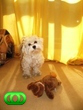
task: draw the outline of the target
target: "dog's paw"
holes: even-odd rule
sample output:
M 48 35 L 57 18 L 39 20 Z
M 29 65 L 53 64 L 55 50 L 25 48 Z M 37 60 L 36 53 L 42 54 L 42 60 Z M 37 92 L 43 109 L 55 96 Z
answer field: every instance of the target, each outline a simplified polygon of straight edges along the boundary
M 38 72 L 37 75 L 40 76 L 41 74 L 41 72 Z
M 33 72 L 33 75 L 36 76 L 40 76 L 41 74 L 41 72 Z
M 26 79 L 31 77 L 31 75 L 23 74 L 22 76 Z

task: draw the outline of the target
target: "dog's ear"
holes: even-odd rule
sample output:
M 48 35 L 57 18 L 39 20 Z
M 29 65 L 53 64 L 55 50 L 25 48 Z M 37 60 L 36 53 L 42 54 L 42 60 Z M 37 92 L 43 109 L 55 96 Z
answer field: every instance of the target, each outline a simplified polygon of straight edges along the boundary
M 43 38 L 39 38 L 39 42 L 41 45 L 41 47 L 40 47 L 43 52 Z
M 23 54 L 26 53 L 26 46 L 24 45 L 22 45 L 21 50 Z
M 39 38 L 41 40 L 39 41 L 43 43 L 43 38 Z
M 26 39 L 25 35 L 22 39 L 22 44 L 21 42 L 20 49 L 22 53 L 25 53 L 26 52 L 26 48 L 24 44 L 25 44 Z
M 27 38 L 25 35 L 22 39 L 22 44 L 24 44 Z

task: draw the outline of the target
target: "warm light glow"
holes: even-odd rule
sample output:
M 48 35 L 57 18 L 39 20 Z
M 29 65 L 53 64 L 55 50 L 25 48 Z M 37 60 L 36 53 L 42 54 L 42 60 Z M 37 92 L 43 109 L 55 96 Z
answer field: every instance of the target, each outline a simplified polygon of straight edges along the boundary
M 37 32 L 39 32 L 38 35 L 41 36 L 42 34 L 42 18 L 40 18 L 40 28 L 38 29 L 41 29 Z
M 14 0 L 14 2 L 17 2 L 17 0 Z
M 80 2 L 80 0 L 60 0 L 71 4 Z
M 77 29 L 81 27 L 81 24 L 80 24 L 77 26 L 72 28 L 68 27 L 62 25 L 61 28 L 62 26 L 62 43 L 60 44 L 62 44 L 61 48 L 62 46 L 61 52 L 62 50 L 61 54 L 62 52 L 62 58 L 64 55 L 64 62 L 68 60 L 69 58 L 73 58 L 77 55 L 78 51 L 78 48 L 80 44 L 80 39 L 81 41 L 80 37 L 81 39 L 81 34 L 79 35 L 79 30 Z M 79 40 L 78 37 L 78 35 L 79 36 Z
M 35 18 L 28 16 L 22 16 L 21 19 L 21 24 L 24 30 L 23 31 L 24 33 L 22 34 L 27 35 L 31 35 L 32 34 L 32 30 L 30 29 L 33 29 L 33 19 Z
M 11 27 L 7 24 L 11 24 L 9 25 L 13 26 L 13 22 L 11 22 L 15 20 L 14 19 L 15 15 L 13 14 L 9 14 L 11 15 L 4 15 L 3 18 L 3 26 L 5 29 L 5 27 L 9 28 Z M 10 19 L 11 17 L 11 21 Z
M 48 25 L 48 39 L 49 37 L 48 42 L 48 57 L 49 59 L 53 59 L 54 57 L 54 24 L 50 23 Z M 49 55 L 49 53 L 50 53 L 50 54 Z
M 8 92 L 10 90 L 11 92 L 14 88 L 16 84 L 16 79 L 19 73 L 19 69 L 18 70 L 17 68 L 18 68 L 20 67 L 17 67 L 19 64 L 15 66 L 14 64 L 14 66 L 15 68 L 14 68 L 10 68 L 8 73 L 1 79 L 0 84 L 0 94 L 4 93 L 6 90 L 7 88 Z M 15 69 L 16 68 L 17 69 L 17 70 L 16 72 Z M 11 74 L 10 75 L 10 73 L 11 73 Z M 11 81 L 11 79 L 12 79 L 12 80 Z M 6 82 L 6 83 L 5 84 L 5 82 Z M 11 82 L 11 83 L 10 84 L 10 82 Z M 3 85 L 4 85 L 4 86 L 3 87 Z M 10 86 L 9 87 L 9 85 L 10 85 Z
M 49 73 L 52 72 L 56 71 L 55 66 L 52 64 L 48 64 L 50 72 L 49 70 Z
M 51 2 L 56 1 L 54 0 L 47 0 Z
M 16 30 L 17 26 L 16 19 L 15 18 L 15 14 L 13 12 L 12 14 L 6 15 L 3 16 L 3 28 L 8 30 L 12 36 L 15 43 L 16 45 L 16 43 L 19 44 L 17 42 L 19 41 L 16 39 L 18 39 L 17 35 L 18 37 L 17 32 L 17 28 Z M 14 33 L 14 31 L 15 31 L 15 32 Z
M 19 32 L 20 39 L 22 39 L 23 33 L 20 22 L 19 20 L 17 23 L 17 25 Z

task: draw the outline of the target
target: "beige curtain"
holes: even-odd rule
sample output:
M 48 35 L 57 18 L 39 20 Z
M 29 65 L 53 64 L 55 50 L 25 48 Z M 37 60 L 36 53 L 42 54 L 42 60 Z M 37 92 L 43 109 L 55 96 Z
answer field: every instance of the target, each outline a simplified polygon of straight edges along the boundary
M 36 36 L 43 37 L 44 39 L 44 52 L 45 59 L 50 60 L 56 60 L 63 63 L 67 64 L 67 63 L 71 64 L 75 64 L 80 65 L 78 64 L 83 64 L 83 0 L 0 0 L 0 28 L 4 28 L 8 30 L 11 34 L 13 37 L 15 44 L 16 50 L 16 52 L 18 47 L 21 42 L 23 36 L 38 35 Z

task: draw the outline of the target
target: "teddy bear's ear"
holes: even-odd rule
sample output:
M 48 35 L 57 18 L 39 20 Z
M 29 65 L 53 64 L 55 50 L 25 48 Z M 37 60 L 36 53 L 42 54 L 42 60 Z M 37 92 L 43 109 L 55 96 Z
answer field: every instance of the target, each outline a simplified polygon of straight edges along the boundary
M 57 75 L 53 72 L 51 70 L 50 74 L 51 76 L 56 77 Z
M 35 83 L 34 82 L 30 83 L 27 87 L 28 90 L 31 90 L 34 95 L 37 96 L 39 91 L 39 86 Z
M 31 90 L 33 88 L 34 84 L 34 82 L 30 83 L 27 87 L 28 90 Z

